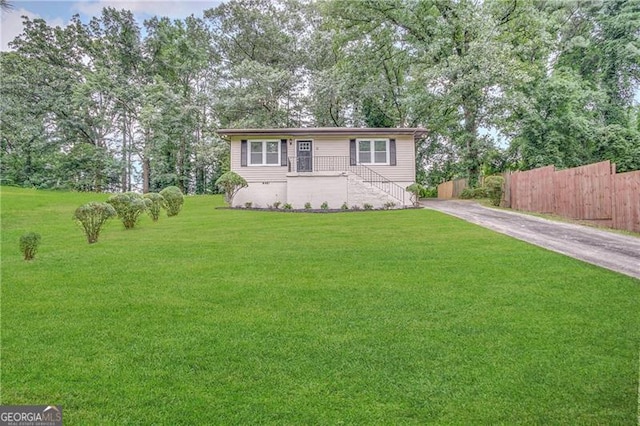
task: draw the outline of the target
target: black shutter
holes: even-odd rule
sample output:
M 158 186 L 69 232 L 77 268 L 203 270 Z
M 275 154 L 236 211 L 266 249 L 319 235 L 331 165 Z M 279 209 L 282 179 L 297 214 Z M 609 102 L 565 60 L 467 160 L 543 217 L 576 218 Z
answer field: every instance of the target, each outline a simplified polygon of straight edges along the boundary
M 351 139 L 350 142 L 350 165 L 354 167 L 357 163 L 356 144 L 356 139 Z
M 394 139 L 390 139 L 389 142 L 389 151 L 390 164 L 391 166 L 395 166 L 397 165 L 396 156 L 396 140 Z
M 281 139 L 281 166 L 287 166 L 288 162 L 287 153 L 287 139 Z
M 247 140 L 241 140 L 241 160 L 240 158 L 241 167 L 246 167 L 247 165 Z

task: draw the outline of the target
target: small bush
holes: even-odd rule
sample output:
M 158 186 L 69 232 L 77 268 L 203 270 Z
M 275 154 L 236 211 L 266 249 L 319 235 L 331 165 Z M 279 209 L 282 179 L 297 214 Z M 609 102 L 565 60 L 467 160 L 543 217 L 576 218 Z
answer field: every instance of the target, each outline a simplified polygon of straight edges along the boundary
M 147 203 L 147 212 L 154 222 L 158 222 L 161 210 L 165 201 L 163 196 L 158 193 L 148 193 L 143 195 L 146 200 L 150 200 Z
M 248 186 L 247 181 L 243 177 L 232 171 L 228 171 L 222 175 L 217 179 L 215 183 L 218 188 L 223 192 L 225 197 L 225 201 L 229 206 L 233 206 L 233 199 L 239 190 Z
M 430 188 L 424 187 L 420 194 L 420 198 L 437 198 L 438 194 L 437 189 L 437 187 L 432 187 Z
M 352 205 L 354 206 L 351 206 L 351 210 L 355 210 L 357 211 L 361 209 L 360 206 L 356 205 Z
M 487 193 L 485 188 L 483 187 L 480 187 L 476 188 L 466 188 L 461 192 L 460 197 L 462 199 L 478 199 L 487 198 Z
M 170 186 L 163 189 L 160 193 L 164 198 L 164 204 L 163 206 L 167 212 L 167 216 L 171 217 L 177 215 L 181 210 L 184 203 L 184 197 L 181 191 L 178 187 L 174 186 Z
M 396 203 L 390 201 L 383 204 L 383 208 L 384 210 L 388 210 L 393 209 L 396 205 Z
M 307 210 L 311 210 L 312 208 L 312 206 L 310 202 L 306 202 L 304 206 L 304 209 Z
M 365 203 L 363 206 L 364 210 L 373 210 L 373 205 L 369 203 Z
M 292 205 L 290 203 L 286 203 L 283 205 L 283 209 L 286 210 L 292 210 Z
M 349 208 L 348 204 L 345 202 L 344 202 L 341 207 L 341 210 L 348 210 Z
M 252 202 L 245 202 L 244 206 L 245 206 L 246 209 L 251 209 L 252 207 Z
M 279 201 L 277 201 L 273 203 L 273 208 L 275 209 L 279 209 L 279 208 L 282 203 Z
M 77 208 L 74 214 L 74 218 L 83 228 L 89 244 L 97 242 L 103 224 L 109 219 L 117 216 L 117 212 L 110 204 L 98 202 L 90 202 Z
M 147 205 L 153 202 L 149 199 L 145 199 L 142 195 L 128 191 L 127 193 L 117 194 L 110 197 L 106 202 L 114 208 L 126 229 L 132 229 L 138 221 L 141 214 L 147 210 Z
M 505 180 L 502 176 L 496 176 L 489 176 L 484 180 L 484 184 L 486 191 L 487 195 L 491 201 L 492 205 L 499 206 L 502 200 L 503 188 Z
M 406 191 L 410 192 L 412 194 L 411 197 L 412 204 L 415 206 L 418 206 L 420 197 L 425 188 L 421 185 L 418 183 L 414 183 L 406 187 Z
M 38 234 L 33 232 L 29 232 L 21 236 L 19 242 L 20 249 L 24 256 L 24 260 L 28 261 L 34 258 L 41 240 L 41 236 Z
M 320 208 L 323 210 L 328 210 L 329 208 L 328 202 L 326 201 L 325 201 L 321 204 Z

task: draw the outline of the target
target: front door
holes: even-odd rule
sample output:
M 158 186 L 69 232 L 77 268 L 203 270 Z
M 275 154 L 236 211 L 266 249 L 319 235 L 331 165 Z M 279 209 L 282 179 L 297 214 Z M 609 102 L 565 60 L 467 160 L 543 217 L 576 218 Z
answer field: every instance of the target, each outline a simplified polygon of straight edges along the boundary
M 298 140 L 297 143 L 297 172 L 313 172 L 312 147 L 312 141 L 308 140 Z

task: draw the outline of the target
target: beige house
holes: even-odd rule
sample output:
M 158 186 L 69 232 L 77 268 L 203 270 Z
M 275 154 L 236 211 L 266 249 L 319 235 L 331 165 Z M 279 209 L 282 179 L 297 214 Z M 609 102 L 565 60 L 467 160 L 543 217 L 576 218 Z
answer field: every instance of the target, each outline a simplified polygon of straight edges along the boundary
M 345 202 L 349 207 L 369 204 L 376 208 L 393 205 L 398 208 L 410 205 L 410 196 L 404 189 L 415 181 L 415 141 L 425 130 L 410 128 L 291 128 L 286 129 L 220 129 L 217 134 L 231 142 L 231 169 L 246 179 L 248 187 L 240 190 L 234 199 L 234 206 L 242 206 L 249 202 L 255 207 L 267 207 L 278 201 L 283 204 L 288 203 L 295 209 L 302 209 L 308 203 L 316 210 L 325 202 L 329 208 L 340 208 Z

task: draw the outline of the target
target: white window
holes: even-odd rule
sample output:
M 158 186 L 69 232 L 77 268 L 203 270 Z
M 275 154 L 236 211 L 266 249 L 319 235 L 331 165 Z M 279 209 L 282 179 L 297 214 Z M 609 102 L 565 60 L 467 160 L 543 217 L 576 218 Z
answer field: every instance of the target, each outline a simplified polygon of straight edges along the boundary
M 371 140 L 359 139 L 357 142 L 357 160 L 359 164 L 389 164 L 389 139 L 381 139 Z
M 254 141 L 249 141 L 248 160 L 248 164 L 253 166 L 258 165 L 271 165 L 280 166 L 280 157 L 281 142 L 278 140 Z

